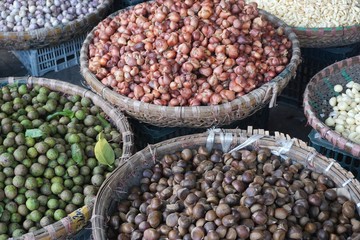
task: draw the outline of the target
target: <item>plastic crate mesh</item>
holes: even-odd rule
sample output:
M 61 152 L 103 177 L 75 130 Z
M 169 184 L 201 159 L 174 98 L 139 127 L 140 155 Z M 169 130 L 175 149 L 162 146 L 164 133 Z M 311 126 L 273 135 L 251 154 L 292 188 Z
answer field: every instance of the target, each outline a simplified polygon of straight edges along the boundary
M 318 133 L 314 130 L 312 130 L 309 135 L 309 139 L 310 141 L 309 145 L 313 147 L 321 154 L 329 158 L 331 158 L 337 161 L 341 166 L 347 170 L 352 172 L 355 177 L 359 180 L 360 180 L 360 159 L 358 159 L 347 153 L 333 146 L 332 145 L 332 144 L 325 140 L 321 138 L 320 134 Z
M 61 43 L 60 45 L 47 47 L 46 48 L 25 50 L 19 51 L 13 51 L 13 53 L 21 62 L 25 67 L 31 74 L 33 76 L 42 76 L 46 73 L 50 71 L 60 71 L 79 64 L 80 60 L 80 50 L 83 42 L 86 36 L 84 35 L 71 40 L 67 42 Z
M 360 43 L 356 43 L 351 45 L 342 47 L 326 48 L 301 48 L 302 61 L 297 70 L 296 76 L 290 80 L 288 84 L 281 94 L 278 98 L 279 101 L 298 107 L 302 107 L 303 101 L 303 94 L 308 83 L 313 76 L 320 71 L 326 67 L 338 61 L 355 56 L 360 54 Z

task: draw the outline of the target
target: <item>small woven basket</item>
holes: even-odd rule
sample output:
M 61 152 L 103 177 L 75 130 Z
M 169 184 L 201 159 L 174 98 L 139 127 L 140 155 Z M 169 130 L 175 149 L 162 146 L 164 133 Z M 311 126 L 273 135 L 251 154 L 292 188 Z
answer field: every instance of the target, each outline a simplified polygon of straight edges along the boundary
M 333 87 L 338 84 L 345 86 L 348 82 L 352 81 L 360 83 L 360 56 L 356 56 L 333 64 L 327 67 L 318 73 L 311 79 L 306 88 L 304 94 L 304 112 L 308 120 L 308 123 L 325 139 L 340 149 L 344 150 L 357 158 L 360 158 L 360 145 L 355 143 L 339 134 L 329 127 L 324 123 L 330 112 L 332 112 L 332 108 L 328 102 L 331 97 L 337 96 L 337 92 L 334 92 Z
M 352 200 L 356 203 L 360 203 L 360 186 L 359 181 L 355 179 L 352 173 L 345 170 L 334 160 L 325 157 L 317 153 L 315 149 L 308 146 L 300 140 L 296 139 L 292 139 L 287 135 L 275 131 L 274 136 L 270 136 L 268 131 L 260 130 L 254 130 L 250 127 L 246 130 L 235 129 L 231 130 L 225 130 L 215 129 L 205 133 L 197 134 L 174 138 L 154 145 L 150 145 L 141 151 L 135 154 L 123 165 L 117 168 L 106 181 L 99 190 L 95 203 L 92 220 L 92 235 L 95 240 L 100 240 L 107 239 L 106 230 L 109 218 L 113 212 L 117 203 L 127 197 L 126 193 L 132 186 L 139 185 L 143 170 L 153 167 L 155 161 L 161 159 L 163 155 L 175 153 L 185 148 L 196 149 L 200 146 L 205 146 L 209 149 L 215 149 L 227 152 L 241 144 L 254 140 L 246 147 L 251 149 L 258 148 L 267 148 L 276 152 L 281 152 L 281 156 L 288 157 L 312 170 L 320 173 L 324 173 L 332 179 L 338 187 L 345 187 L 349 192 Z
M 286 36 L 292 41 L 292 56 L 290 62 L 283 71 L 271 81 L 252 91 L 247 94 L 228 103 L 218 105 L 189 107 L 169 107 L 146 103 L 128 98 L 112 90 L 103 84 L 96 77 L 88 68 L 88 48 L 94 37 L 95 27 L 85 40 L 80 53 L 80 63 L 82 75 L 93 90 L 107 100 L 118 107 L 130 116 L 143 122 L 162 127 L 189 127 L 204 128 L 214 126 L 221 126 L 230 124 L 235 121 L 243 119 L 251 115 L 268 104 L 272 107 L 277 97 L 286 86 L 291 78 L 295 75 L 297 67 L 300 62 L 300 50 L 299 43 L 296 36 L 288 26 L 284 22 L 272 15 L 264 11 L 260 10 L 260 14 L 265 16 L 274 26 L 280 26 L 284 28 Z M 117 11 L 108 17 L 113 18 L 122 11 L 125 11 L 133 7 L 131 7 Z
M 66 24 L 61 24 L 57 27 L 45 28 L 36 29 L 31 31 L 17 32 L 0 32 L 0 49 L 13 50 L 18 50 L 37 49 L 45 47 L 51 45 L 57 45 L 61 43 L 69 40 L 73 38 L 87 33 L 107 15 L 113 4 L 113 0 L 104 0 L 98 8 L 93 12 L 88 14 L 81 19 L 77 19 Z
M 122 135 L 123 152 L 121 161 L 125 161 L 132 155 L 133 147 L 133 134 L 130 128 L 128 121 L 124 115 L 100 97 L 92 92 L 88 90 L 78 86 L 61 81 L 45 78 L 23 77 L 10 77 L 6 78 L 0 78 L 0 86 L 12 84 L 26 84 L 30 86 L 34 84 L 44 86 L 54 91 L 55 91 L 70 95 L 78 95 L 84 97 L 90 98 L 95 105 L 100 107 L 107 115 Z M 59 221 L 45 227 L 34 232 L 26 234 L 20 237 L 13 239 L 36 239 L 40 240 L 63 239 L 80 231 L 88 222 L 90 220 L 93 207 L 93 203 L 78 209 Z
M 324 28 L 313 28 L 293 27 L 292 29 L 298 37 L 301 47 L 308 48 L 319 48 L 338 47 L 348 45 L 355 43 L 360 42 L 360 25 L 355 25 L 353 26 L 340 27 Z

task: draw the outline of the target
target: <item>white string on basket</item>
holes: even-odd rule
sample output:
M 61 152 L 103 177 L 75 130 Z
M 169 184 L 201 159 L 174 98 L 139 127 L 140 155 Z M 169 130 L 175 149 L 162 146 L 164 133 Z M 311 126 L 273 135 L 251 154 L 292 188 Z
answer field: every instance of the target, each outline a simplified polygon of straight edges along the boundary
M 237 151 L 250 145 L 262 138 L 265 136 L 260 134 L 259 134 L 255 134 L 257 135 L 254 135 L 250 137 L 244 142 L 238 146 L 228 152 L 231 153 Z
M 279 156 L 283 158 L 287 158 L 287 156 L 283 155 L 288 152 L 289 152 L 294 143 L 294 140 L 290 139 L 292 140 L 282 140 L 278 141 L 278 144 L 281 146 L 277 149 L 275 149 L 271 151 L 273 154 Z
M 222 147 L 223 152 L 227 152 L 231 146 L 231 145 L 233 138 L 233 134 L 228 132 L 229 133 L 225 133 L 221 132 L 220 135 L 220 140 Z
M 331 161 L 329 165 L 328 165 L 324 171 L 324 172 L 328 172 L 334 164 L 334 161 Z
M 317 152 L 313 151 L 315 152 L 310 152 L 307 157 L 306 166 L 306 168 L 309 164 L 310 167 L 314 167 L 314 159 L 317 155 Z
M 215 139 L 215 135 L 216 133 L 220 133 L 221 131 L 222 130 L 214 127 L 212 128 L 211 128 L 207 130 L 208 134 L 208 136 L 206 142 L 206 149 L 209 151 L 211 151 L 213 147 Z
M 349 179 L 345 181 L 342 185 L 342 187 L 344 187 L 348 185 L 352 180 L 353 179 Z

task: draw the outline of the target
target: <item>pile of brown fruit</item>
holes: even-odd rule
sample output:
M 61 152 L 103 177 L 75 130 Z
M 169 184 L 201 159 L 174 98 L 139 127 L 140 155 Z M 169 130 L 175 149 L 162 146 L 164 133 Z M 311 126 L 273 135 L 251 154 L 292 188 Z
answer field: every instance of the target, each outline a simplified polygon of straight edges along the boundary
M 343 196 L 338 195 L 335 184 L 328 176 L 311 171 L 298 163 L 294 163 L 290 160 L 281 160 L 267 149 L 259 149 L 258 151 L 242 150 L 230 154 L 215 150 L 210 153 L 203 146 L 195 150 L 185 149 L 180 152 L 166 155 L 150 169 L 144 170 L 139 186 L 132 187 L 127 198 L 119 202 L 116 213 L 111 216 L 107 233 L 110 239 L 144 239 L 148 240 L 163 239 L 203 239 L 207 240 L 224 239 L 321 239 L 352 239 L 360 234 L 360 223 L 355 203 Z
M 214 105 L 229 102 L 249 92 L 274 78 L 278 74 L 283 71 L 289 62 L 292 43 L 286 36 L 282 28 L 277 28 L 263 16 L 259 15 L 259 11 L 256 3 L 245 4 L 244 0 L 157 0 L 137 5 L 101 22 L 95 31 L 93 40 L 89 47 L 89 70 L 104 84 L 120 94 L 139 101 L 168 106 L 187 106 Z

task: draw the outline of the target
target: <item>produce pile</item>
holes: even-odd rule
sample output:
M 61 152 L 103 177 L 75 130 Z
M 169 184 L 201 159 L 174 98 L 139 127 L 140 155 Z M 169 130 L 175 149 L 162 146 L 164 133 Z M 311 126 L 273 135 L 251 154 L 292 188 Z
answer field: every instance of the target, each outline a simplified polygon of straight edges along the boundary
M 101 4 L 103 0 L 28 0 L 4 0 L 0 5 L 0 32 L 20 32 L 33 30 L 46 27 L 56 27 L 60 25 L 66 24 L 72 21 L 81 19 L 85 16 L 96 10 Z
M 191 239 L 195 240 L 206 239 L 210 240 L 223 239 L 273 239 L 277 240 L 288 239 L 352 239 L 360 234 L 360 223 L 355 203 L 343 195 L 328 176 L 306 169 L 302 164 L 294 163 L 290 159 L 282 161 L 279 157 L 272 155 L 269 149 L 243 150 L 226 153 L 217 150 L 210 152 L 204 147 L 200 147 L 196 150 L 185 149 L 166 155 L 150 169 L 143 170 L 139 186 L 133 186 L 129 191 L 128 197 L 120 201 L 117 206 L 117 212 L 111 216 L 107 233 L 109 239 L 143 239 L 147 240 L 164 239 Z
M 330 98 L 329 103 L 333 110 L 325 120 L 325 124 L 330 127 L 334 128 L 334 130 L 343 136 L 360 145 L 360 84 L 352 81 L 345 85 L 346 90 L 342 85 L 335 85 L 333 90 L 338 96 Z
M 120 144 L 121 140 L 121 134 L 109 124 L 103 111 L 88 98 L 82 98 L 76 95 L 69 96 L 38 85 L 30 88 L 25 85 L 10 85 L 0 88 L 0 118 L 1 122 L 0 135 L 0 239 L 6 239 L 22 235 L 27 232 L 33 231 L 59 220 L 93 199 L 106 176 L 114 167 L 108 155 L 105 163 L 103 157 L 102 150 L 106 148 L 107 153 L 113 151 L 115 157 L 120 157 L 122 153 Z
M 278 74 L 284 70 L 289 61 L 291 54 L 290 50 L 292 46 L 291 41 L 286 37 L 282 28 L 276 28 L 259 13 L 256 3 L 245 4 L 244 0 L 184 0 L 156 0 L 156 1 L 139 4 L 130 9 L 122 10 L 114 17 L 103 20 L 96 28 L 93 40 L 89 47 L 89 61 L 88 68 L 104 84 L 120 94 L 143 102 L 167 106 L 187 106 L 214 105 L 229 102 L 249 92 L 274 78 Z
M 360 24 L 360 6 L 358 0 L 321 0 L 323 1 L 313 0 L 302 1 L 296 0 L 247 0 L 247 2 L 256 2 L 261 10 L 263 9 L 278 17 L 291 26 L 295 27 L 318 28 L 332 27 L 351 26 Z

